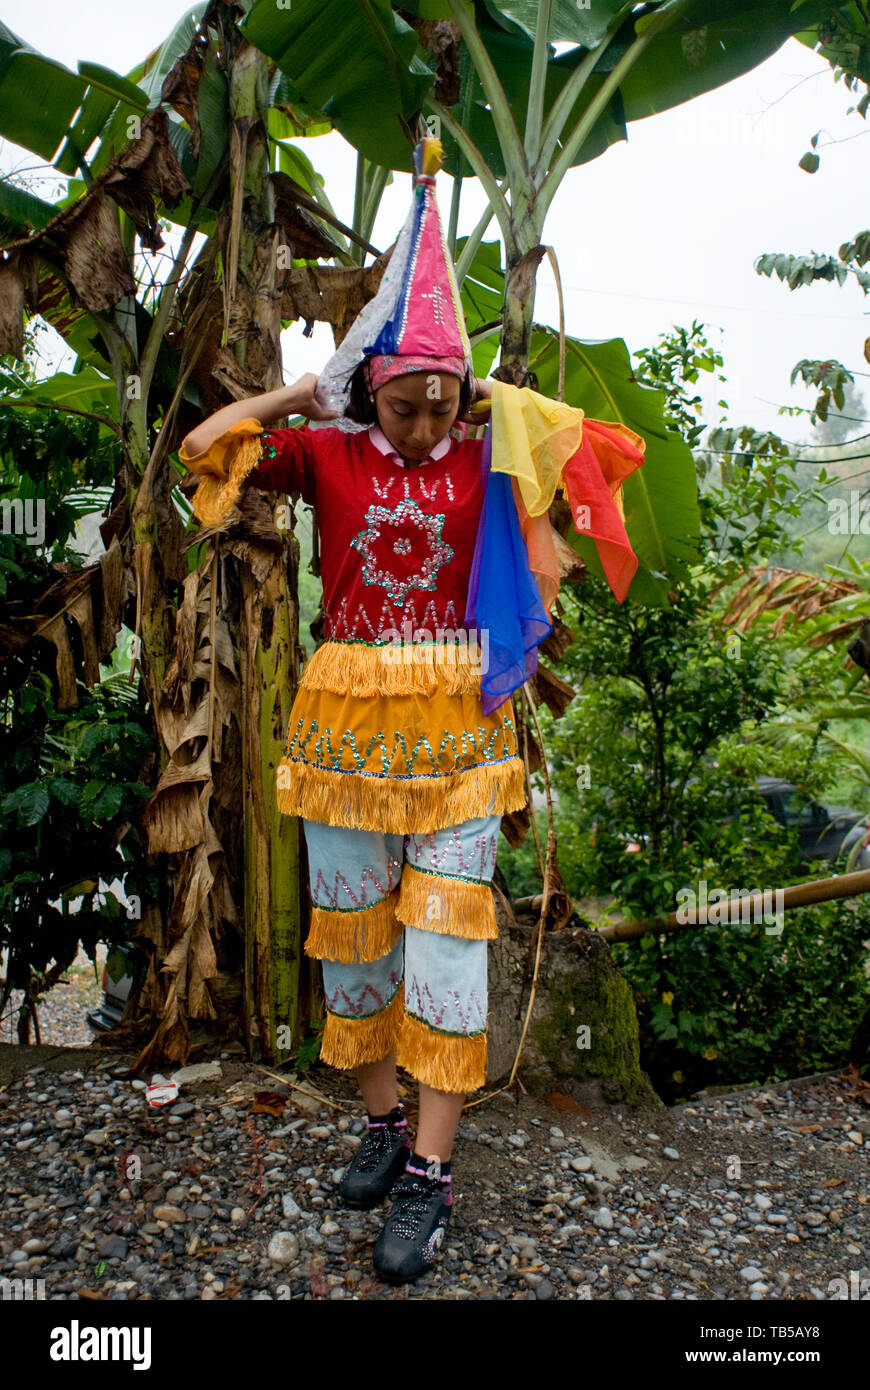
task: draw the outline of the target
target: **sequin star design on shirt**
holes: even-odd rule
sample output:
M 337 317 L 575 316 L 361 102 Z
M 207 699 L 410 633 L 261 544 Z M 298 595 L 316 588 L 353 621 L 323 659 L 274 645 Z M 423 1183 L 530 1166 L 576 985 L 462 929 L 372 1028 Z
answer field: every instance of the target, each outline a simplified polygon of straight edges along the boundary
M 349 544 L 363 556 L 362 575 L 365 585 L 382 585 L 393 602 L 401 606 L 412 588 L 435 590 L 439 568 L 453 558 L 455 552 L 441 537 L 445 514 L 428 514 L 422 511 L 417 502 L 406 495 L 394 508 L 372 503 L 365 514 L 366 529 L 359 531 Z M 409 563 L 420 557 L 413 573 L 397 574 L 389 567 L 391 555 L 413 557 Z

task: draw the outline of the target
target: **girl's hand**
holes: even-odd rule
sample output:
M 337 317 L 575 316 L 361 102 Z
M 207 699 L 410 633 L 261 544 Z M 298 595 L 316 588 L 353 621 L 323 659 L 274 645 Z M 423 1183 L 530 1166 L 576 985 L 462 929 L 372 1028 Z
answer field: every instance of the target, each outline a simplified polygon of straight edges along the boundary
M 489 411 L 487 403 L 491 400 L 492 392 L 492 382 L 488 380 L 475 378 L 474 385 L 474 395 L 471 406 L 465 414 L 458 417 L 462 422 L 474 425 L 481 424 L 486 421 Z
M 287 414 L 298 414 L 312 420 L 323 421 L 339 418 L 339 412 L 327 409 L 316 399 L 315 394 L 318 383 L 318 376 L 312 373 L 307 373 L 291 386 L 286 388 L 288 405 Z

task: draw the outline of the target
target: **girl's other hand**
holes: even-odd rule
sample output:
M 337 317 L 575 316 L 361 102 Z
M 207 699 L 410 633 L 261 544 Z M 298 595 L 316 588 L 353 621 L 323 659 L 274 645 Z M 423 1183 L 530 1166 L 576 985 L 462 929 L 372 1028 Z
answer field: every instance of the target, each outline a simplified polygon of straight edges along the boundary
M 475 378 L 474 385 L 474 396 L 469 410 L 457 418 L 463 422 L 472 425 L 478 425 L 486 422 L 489 411 L 489 404 L 492 393 L 492 381 L 484 379 Z
M 315 394 L 318 383 L 318 375 L 308 372 L 287 389 L 288 395 L 288 414 L 299 414 L 310 420 L 324 421 L 339 418 L 339 412 L 325 408 L 316 398 Z

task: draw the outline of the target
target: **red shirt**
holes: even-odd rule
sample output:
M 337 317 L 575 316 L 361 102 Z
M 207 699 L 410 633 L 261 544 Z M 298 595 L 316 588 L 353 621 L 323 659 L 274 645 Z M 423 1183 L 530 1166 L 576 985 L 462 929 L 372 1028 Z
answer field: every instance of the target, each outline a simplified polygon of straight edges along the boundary
M 321 576 L 324 596 L 325 636 L 328 640 L 388 641 L 429 630 L 415 640 L 434 640 L 437 628 L 456 630 L 463 626 L 470 570 L 483 500 L 480 441 L 451 441 L 447 452 L 418 466 L 401 468 L 373 444 L 368 430 L 351 434 L 337 428 L 264 429 L 262 459 L 246 480 L 256 487 L 297 494 L 313 506 L 321 540 Z

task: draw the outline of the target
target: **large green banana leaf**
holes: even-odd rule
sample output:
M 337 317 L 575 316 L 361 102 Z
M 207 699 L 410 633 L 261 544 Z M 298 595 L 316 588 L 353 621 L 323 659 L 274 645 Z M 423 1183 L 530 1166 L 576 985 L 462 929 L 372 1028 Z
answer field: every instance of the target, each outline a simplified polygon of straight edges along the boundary
M 110 113 L 121 103 L 127 115 L 146 109 L 147 102 L 136 84 L 98 64 L 82 62 L 75 74 L 62 64 L 39 53 L 0 22 L 0 134 L 50 162 L 58 155 L 57 166 L 61 172 L 72 173 L 77 166 L 73 151 L 86 152 L 103 128 Z
M 39 383 L 26 385 L 14 396 L 4 396 L 3 407 L 9 410 L 29 410 L 37 402 L 49 405 L 82 411 L 116 421 L 119 417 L 117 390 L 115 384 L 110 377 L 105 376 L 89 366 L 74 374 L 61 372 Z
M 410 143 L 405 125 L 421 108 L 425 94 L 431 89 L 435 75 L 423 58 L 414 31 L 392 8 L 387 0 L 294 0 L 291 6 L 279 9 L 272 0 L 257 0 L 241 26 L 246 38 L 275 61 L 289 80 L 288 95 L 327 116 L 351 144 L 373 162 L 395 168 L 410 169 Z

